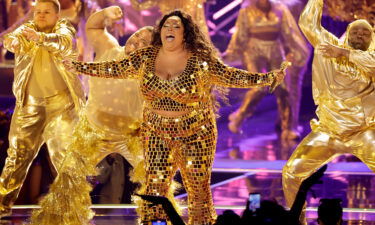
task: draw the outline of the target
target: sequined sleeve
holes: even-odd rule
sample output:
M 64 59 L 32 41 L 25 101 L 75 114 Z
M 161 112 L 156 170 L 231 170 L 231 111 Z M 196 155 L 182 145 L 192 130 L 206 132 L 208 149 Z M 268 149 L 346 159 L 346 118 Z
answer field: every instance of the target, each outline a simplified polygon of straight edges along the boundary
M 302 13 L 299 20 L 299 25 L 302 31 L 308 40 L 314 47 L 325 41 L 332 43 L 337 45 L 339 39 L 322 27 L 321 22 L 323 7 L 323 0 L 309 0 Z
M 259 87 L 268 86 L 272 83 L 275 78 L 274 72 L 262 73 L 256 73 L 250 72 L 225 65 L 219 60 L 217 60 L 209 65 L 209 72 L 212 78 L 212 83 L 218 85 L 233 88 L 242 88 Z M 205 66 L 205 63 L 202 65 Z
M 72 63 L 76 71 L 77 72 L 86 75 L 98 77 L 109 78 L 113 78 L 126 79 L 130 78 L 135 79 L 139 79 L 139 71 L 141 67 L 142 62 L 146 55 L 145 56 L 146 49 L 141 49 L 134 52 L 120 61 L 100 62 L 87 62 L 73 61 Z

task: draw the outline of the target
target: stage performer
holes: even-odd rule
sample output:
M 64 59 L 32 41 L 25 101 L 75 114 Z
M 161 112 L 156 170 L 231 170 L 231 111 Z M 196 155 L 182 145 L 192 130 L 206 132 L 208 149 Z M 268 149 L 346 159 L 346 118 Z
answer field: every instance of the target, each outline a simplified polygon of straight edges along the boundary
M 283 169 L 283 188 L 288 207 L 292 205 L 301 182 L 323 165 L 340 155 L 349 153 L 355 155 L 373 171 L 375 171 L 375 163 L 374 159 L 375 149 L 375 109 L 374 105 L 375 97 L 374 83 L 375 59 L 373 49 L 369 48 L 373 38 L 372 26 L 365 20 L 357 20 L 348 25 L 346 40 L 341 45 L 339 39 L 322 27 L 321 22 L 323 7 L 323 0 L 309 0 L 300 18 L 299 24 L 302 31 L 315 49 L 312 80 L 313 96 L 317 108 L 316 113 L 319 120 L 311 119 L 311 131 L 298 146 Z M 301 218 L 301 223 L 306 224 L 305 218 Z
M 214 50 L 190 16 L 177 9 L 164 16 L 154 32 L 151 47 L 144 48 L 136 51 L 123 60 L 98 63 L 67 62 L 66 66 L 80 73 L 95 76 L 113 78 L 131 78 L 138 79 L 141 84 L 141 91 L 145 101 L 141 129 L 142 142 L 145 150 L 146 182 L 146 189 L 144 194 L 165 196 L 176 170 L 180 169 L 188 196 L 188 202 L 189 224 L 214 224 L 216 217 L 210 190 L 210 179 L 216 144 L 217 130 L 211 95 L 211 89 L 214 84 L 232 87 L 244 87 L 265 86 L 281 82 L 285 74 L 284 69 L 266 73 L 252 73 L 224 65 L 215 55 Z M 154 219 L 167 219 L 160 205 L 149 208 L 149 204 L 144 203 L 141 209 L 141 220 L 144 225 Z
M 95 168 L 101 160 L 111 153 L 119 153 L 132 165 L 133 169 L 130 176 L 132 181 L 143 184 L 145 180 L 145 171 L 143 161 L 143 150 L 138 135 L 142 117 L 143 101 L 140 94 L 139 84 L 138 80 L 124 79 L 108 79 L 96 77 L 90 77 L 89 81 L 90 89 L 87 104 L 80 114 L 80 121 L 74 129 L 74 138 L 67 150 L 67 155 L 63 163 L 59 168 L 59 174 L 50 188 L 48 193 L 40 202 L 41 208 L 33 211 L 30 224 L 44 225 L 55 224 L 89 224 L 95 213 L 89 209 L 91 205 L 90 191 L 92 190 L 91 185 L 87 182 L 86 177 L 95 176 L 97 172 Z M 120 46 L 114 36 L 107 32 L 106 27 L 123 18 L 123 14 L 121 8 L 117 6 L 112 6 L 99 11 L 90 16 L 86 25 L 87 38 L 93 46 L 96 54 L 95 61 L 116 59 L 120 60 L 135 50 L 150 45 L 153 27 L 145 27 L 137 31 L 129 38 L 124 47 Z M 124 189 L 119 182 L 117 189 Z M 124 175 L 124 171 L 115 171 Z M 99 170 L 104 169 L 99 166 Z
M 74 58 L 73 41 L 75 31 L 71 24 L 65 19 L 59 19 L 60 3 L 56 0 L 37 0 L 35 7 L 33 20 L 22 25 L 13 32 L 6 35 L 4 41 L 5 48 L 15 53 L 16 59 L 14 74 L 13 92 L 16 98 L 16 103 L 10 127 L 8 156 L 0 178 L 0 212 L 2 217 L 10 213 L 10 209 L 17 197 L 33 159 L 37 156 L 39 149 L 43 143 L 47 144 L 50 156 L 56 170 L 64 157 L 65 150 L 71 138 L 71 131 L 77 118 L 77 112 L 85 102 L 82 86 L 78 77 L 65 70 L 61 59 Z
M 287 84 L 281 85 L 274 91 L 277 101 L 282 139 L 295 139 L 300 136 L 297 130 L 302 81 L 304 68 L 309 55 L 309 50 L 306 42 L 287 6 L 280 1 L 260 0 L 251 0 L 250 4 L 246 7 L 240 10 L 236 23 L 236 30 L 232 37 L 228 47 L 224 55 L 228 60 L 241 58 L 248 71 L 253 71 L 260 72 L 266 70 L 276 69 L 285 58 L 292 62 L 292 73 L 286 79 Z M 269 91 L 265 88 L 254 88 L 248 90 L 239 109 L 238 109 L 229 116 L 229 122 L 228 127 L 231 132 L 236 133 L 241 132 L 241 124 L 247 118 L 253 115 L 257 105 Z

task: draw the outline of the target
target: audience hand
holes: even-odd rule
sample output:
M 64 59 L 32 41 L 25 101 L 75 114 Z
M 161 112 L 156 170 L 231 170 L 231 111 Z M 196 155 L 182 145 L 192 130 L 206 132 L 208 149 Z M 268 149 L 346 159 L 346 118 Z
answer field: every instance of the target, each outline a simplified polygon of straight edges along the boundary
M 322 167 L 314 173 L 309 177 L 303 181 L 300 187 L 300 190 L 304 191 L 308 191 L 314 184 L 322 183 L 321 178 L 323 177 L 324 173 L 327 169 L 327 165 L 325 165 Z
M 161 204 L 161 205 L 169 203 L 169 201 L 166 197 L 162 196 L 145 195 L 135 194 L 137 196 L 141 197 L 142 199 L 150 202 L 154 204 L 152 205 L 156 205 Z

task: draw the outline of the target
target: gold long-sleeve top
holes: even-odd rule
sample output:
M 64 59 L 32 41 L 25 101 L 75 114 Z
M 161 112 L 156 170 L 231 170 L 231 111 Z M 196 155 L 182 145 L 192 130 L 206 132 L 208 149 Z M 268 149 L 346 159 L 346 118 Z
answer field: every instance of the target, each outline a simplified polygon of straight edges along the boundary
M 235 59 L 241 58 L 243 53 L 243 49 L 249 49 L 250 43 L 253 39 L 252 34 L 274 33 L 279 34 L 279 39 L 284 46 L 284 49 L 294 54 L 295 60 L 293 63 L 294 66 L 303 66 L 307 62 L 309 55 L 309 50 L 301 32 L 298 27 L 294 18 L 287 6 L 279 2 L 271 2 L 271 9 L 268 14 L 267 14 L 258 8 L 255 3 L 253 3 L 246 7 L 241 9 L 238 16 L 235 27 L 237 28 L 233 35 L 226 51 L 229 57 Z
M 312 78 L 313 96 L 315 103 L 318 107 L 316 112 L 320 122 L 312 121 L 312 128 L 319 128 L 333 135 L 337 135 L 342 138 L 373 125 L 375 121 L 375 93 L 373 81 L 373 77 L 375 72 L 375 56 L 373 52 L 357 50 L 352 49 L 346 41 L 341 46 L 350 50 L 350 54 L 349 58 L 327 58 L 322 56 L 316 49 L 313 64 L 313 73 Z M 321 25 L 321 19 L 323 7 L 323 0 L 310 0 L 301 15 L 299 23 L 301 29 L 311 44 L 315 47 L 324 42 L 328 42 L 335 45 L 339 45 L 339 39 L 325 29 Z
M 71 58 L 74 56 L 73 45 L 73 39 L 75 34 L 75 30 L 67 20 L 61 19 L 56 24 L 51 33 L 38 32 L 41 36 L 41 41 L 37 42 L 27 40 L 22 34 L 22 30 L 27 27 L 38 31 L 34 22 L 29 22 L 22 25 L 14 31 L 6 35 L 4 39 L 4 47 L 8 50 L 15 53 L 15 64 L 14 73 L 13 92 L 16 98 L 17 104 L 23 105 L 25 98 L 27 85 L 32 72 L 35 58 L 39 48 L 42 47 L 48 51 L 51 54 L 53 62 L 68 87 L 76 107 L 82 106 L 85 98 L 81 84 L 77 76 L 67 71 L 62 63 L 62 59 Z M 16 39 L 20 42 L 19 46 L 16 49 L 12 47 L 12 42 Z
M 155 61 L 160 47 L 148 47 L 136 51 L 121 61 L 95 63 L 73 62 L 74 66 L 78 73 L 83 73 L 87 75 L 114 78 L 131 78 L 139 80 L 141 91 L 145 101 L 145 107 L 157 110 L 176 111 L 182 111 L 212 107 L 211 96 L 211 90 L 213 85 L 219 85 L 229 87 L 246 88 L 270 85 L 275 78 L 274 72 L 264 73 L 253 73 L 227 66 L 217 59 L 213 62 L 206 60 L 198 53 L 194 53 L 188 60 L 187 65 L 183 72 L 177 77 L 170 80 L 165 80 L 159 77 L 155 73 Z

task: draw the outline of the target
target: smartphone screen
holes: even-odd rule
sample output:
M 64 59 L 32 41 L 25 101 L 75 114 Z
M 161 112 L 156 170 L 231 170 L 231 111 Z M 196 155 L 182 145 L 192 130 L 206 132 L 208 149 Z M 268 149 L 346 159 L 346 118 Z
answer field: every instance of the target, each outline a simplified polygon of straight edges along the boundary
M 153 220 L 152 223 L 152 225 L 167 225 L 167 222 L 164 220 Z
M 261 198 L 260 193 L 250 193 L 249 196 L 249 209 L 253 211 L 254 211 L 258 208 L 260 207 L 260 202 Z

